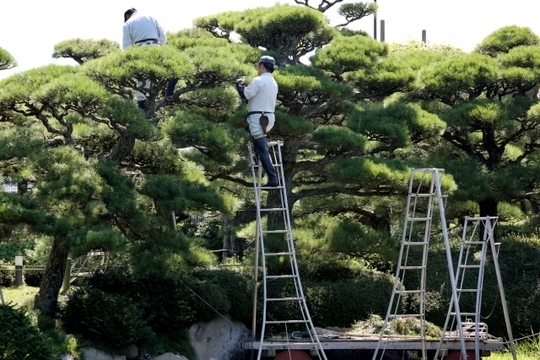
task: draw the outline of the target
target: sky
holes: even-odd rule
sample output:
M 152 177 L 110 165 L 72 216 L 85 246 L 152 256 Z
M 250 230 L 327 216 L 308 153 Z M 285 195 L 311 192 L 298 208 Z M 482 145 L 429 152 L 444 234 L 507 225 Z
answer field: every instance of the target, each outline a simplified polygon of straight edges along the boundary
M 71 59 L 52 60 L 54 45 L 62 41 L 78 38 L 85 39 L 107 39 L 121 43 L 124 10 L 132 7 L 155 17 L 165 30 L 173 33 L 192 26 L 193 19 L 226 11 L 241 11 L 249 8 L 266 7 L 279 3 L 295 5 L 295 0 L 199 0 L 189 1 L 157 0 L 102 0 L 84 1 L 62 0 L 2 0 L 0 7 L 0 47 L 8 51 L 17 61 L 18 67 L 0 72 L 0 78 L 22 71 L 52 63 L 61 64 L 75 64 Z M 376 0 L 379 10 L 377 16 L 377 32 L 380 37 L 380 21 L 385 20 L 385 41 L 389 43 L 422 40 L 422 31 L 426 30 L 427 42 L 431 44 L 449 44 L 470 52 L 492 32 L 504 26 L 513 25 L 528 27 L 540 36 L 540 16 L 537 11 L 538 0 L 398 0 Z M 374 19 L 371 15 L 353 24 L 350 28 L 363 30 L 373 35 Z M 337 25 L 343 20 L 336 14 L 339 4 L 326 13 L 332 25 Z M 309 0 L 309 5 L 318 6 L 323 0 Z M 344 1 L 340 4 L 354 2 L 355 1 Z

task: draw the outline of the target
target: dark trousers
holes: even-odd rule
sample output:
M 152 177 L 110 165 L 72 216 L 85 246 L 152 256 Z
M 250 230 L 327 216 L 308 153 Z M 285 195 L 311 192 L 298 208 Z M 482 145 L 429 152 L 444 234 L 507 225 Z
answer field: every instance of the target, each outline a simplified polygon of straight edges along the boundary
M 267 141 L 267 137 L 265 136 L 257 139 L 253 139 L 254 148 L 261 162 L 262 166 L 266 173 L 268 177 L 268 184 L 271 184 L 277 186 L 278 184 L 276 171 L 273 165 L 269 154 Z
M 166 97 L 168 98 L 173 96 L 176 84 L 177 84 L 178 80 L 177 78 L 170 78 L 167 85 L 166 93 Z M 139 100 L 138 103 L 139 108 L 141 108 L 143 110 L 147 109 L 146 108 L 146 100 Z

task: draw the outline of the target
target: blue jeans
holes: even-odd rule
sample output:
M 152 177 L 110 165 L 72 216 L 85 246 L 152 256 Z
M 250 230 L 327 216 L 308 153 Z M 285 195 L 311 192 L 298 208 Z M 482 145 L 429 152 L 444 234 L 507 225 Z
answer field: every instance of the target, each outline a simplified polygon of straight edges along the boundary
M 276 171 L 272 163 L 268 150 L 267 138 L 266 136 L 257 139 L 253 139 L 253 143 L 255 150 L 258 155 L 261 162 L 262 166 L 266 173 L 268 177 L 268 184 L 270 185 L 277 186 L 278 184 Z

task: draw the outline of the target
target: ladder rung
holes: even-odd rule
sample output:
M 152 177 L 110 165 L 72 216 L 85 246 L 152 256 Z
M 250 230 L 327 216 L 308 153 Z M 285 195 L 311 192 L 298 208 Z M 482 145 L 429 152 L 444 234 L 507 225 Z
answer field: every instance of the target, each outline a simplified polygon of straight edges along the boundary
M 289 297 L 287 298 L 267 298 L 266 301 L 270 301 L 274 302 L 281 301 L 298 301 L 303 299 L 300 297 Z
M 395 319 L 399 318 L 412 317 L 418 317 L 422 318 L 421 314 L 401 314 L 397 315 L 398 314 L 394 315 L 389 315 L 389 318 L 393 318 Z
M 427 217 L 415 218 L 408 217 L 407 221 L 426 221 L 431 220 L 431 217 Z
M 482 245 L 486 243 L 483 241 L 464 241 L 461 243 L 469 245 Z
M 474 316 L 478 315 L 476 313 L 468 312 L 460 312 L 460 315 L 463 316 Z M 451 312 L 450 315 L 455 316 L 456 316 L 456 312 Z
M 273 189 L 271 190 L 279 189 L 283 189 L 284 187 L 280 185 L 278 186 L 259 186 L 260 189 Z
M 397 290 L 394 292 L 401 294 L 412 294 L 421 293 L 424 291 L 422 290 Z
M 266 211 L 283 211 L 287 209 L 285 208 L 261 208 L 260 210 L 261 212 Z
M 288 230 L 263 230 L 263 233 L 269 234 L 274 233 L 287 233 L 290 231 Z
M 478 289 L 463 289 L 457 288 L 456 291 L 460 292 L 464 292 L 473 293 L 478 292 Z
M 480 265 L 468 265 L 462 264 L 464 265 L 460 265 L 460 268 L 465 269 L 471 269 L 480 268 Z
M 420 241 L 422 242 L 417 241 L 413 241 L 407 242 L 407 241 L 403 243 L 411 246 L 420 245 L 428 245 L 429 243 L 430 242 L 424 241 Z
M 298 275 L 267 275 L 266 278 L 269 279 L 275 279 L 294 278 L 298 277 Z
M 293 255 L 292 252 L 281 252 L 277 253 L 265 253 L 265 256 L 289 256 Z
M 433 193 L 410 193 L 409 196 L 412 197 L 432 197 L 436 195 Z
M 304 323 L 309 323 L 309 320 L 284 320 L 280 321 L 278 320 L 275 320 L 271 321 L 266 321 L 267 324 L 287 324 Z
M 407 265 L 403 266 L 400 266 L 400 269 L 405 270 L 420 270 L 425 268 L 425 266 L 421 265 Z

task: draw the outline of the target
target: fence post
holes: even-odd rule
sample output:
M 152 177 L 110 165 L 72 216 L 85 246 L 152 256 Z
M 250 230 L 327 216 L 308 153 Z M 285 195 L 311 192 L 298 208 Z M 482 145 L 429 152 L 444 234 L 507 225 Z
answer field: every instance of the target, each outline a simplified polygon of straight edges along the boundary
M 23 256 L 21 255 L 16 255 L 15 258 L 15 285 L 18 286 L 22 286 L 23 284 Z
M 69 258 L 67 259 L 66 268 L 64 274 L 63 282 L 62 284 L 61 293 L 64 293 L 68 291 L 70 287 L 71 271 L 72 264 L 72 260 Z

